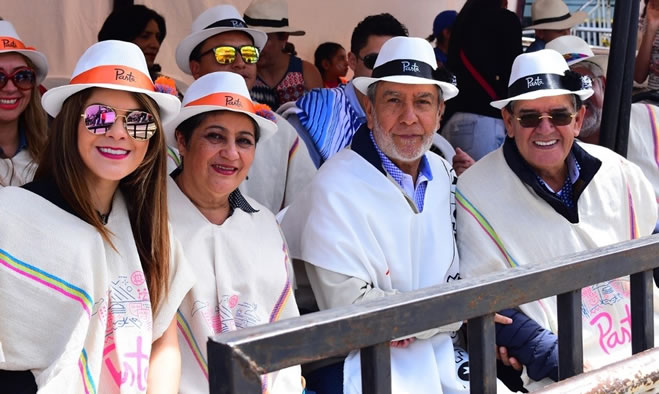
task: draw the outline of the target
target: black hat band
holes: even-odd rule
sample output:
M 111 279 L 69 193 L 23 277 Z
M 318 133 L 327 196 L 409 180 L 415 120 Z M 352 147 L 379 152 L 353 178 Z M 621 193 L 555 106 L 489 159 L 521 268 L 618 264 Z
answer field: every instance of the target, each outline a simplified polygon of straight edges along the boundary
M 519 79 L 509 86 L 508 91 L 508 97 L 510 98 L 534 91 L 551 89 L 554 90 L 559 89 L 574 92 L 587 89 L 592 88 L 592 84 L 590 78 L 580 75 L 569 70 L 565 70 L 565 75 L 553 74 L 534 74 Z
M 391 76 L 402 76 L 402 75 L 419 77 L 420 78 L 433 79 L 432 73 L 433 67 L 426 63 L 418 60 L 408 59 L 396 59 L 383 64 L 375 68 L 372 73 L 372 78 L 381 78 Z
M 279 28 L 284 27 L 288 27 L 289 23 L 287 18 L 283 18 L 279 20 L 261 19 L 252 18 L 247 15 L 244 15 L 244 19 L 247 24 L 252 26 L 269 27 Z
M 226 19 L 217 21 L 211 24 L 204 28 L 204 30 L 219 27 L 225 27 L 244 28 L 248 28 L 247 24 L 243 21 L 239 19 Z
M 540 19 L 536 21 L 533 21 L 532 25 L 537 25 L 547 23 L 558 22 L 569 19 L 572 15 L 568 12 L 567 14 L 557 17 L 548 18 Z

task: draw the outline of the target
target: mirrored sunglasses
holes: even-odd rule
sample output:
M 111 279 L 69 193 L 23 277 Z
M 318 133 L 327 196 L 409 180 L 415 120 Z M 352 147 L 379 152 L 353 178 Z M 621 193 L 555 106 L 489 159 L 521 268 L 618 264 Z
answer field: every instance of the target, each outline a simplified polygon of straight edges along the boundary
M 81 116 L 87 129 L 92 133 L 96 135 L 102 135 L 108 132 L 119 117 L 124 117 L 124 126 L 129 136 L 136 140 L 147 140 L 151 138 L 157 130 L 156 121 L 154 116 L 148 112 L 137 110 L 123 110 L 100 104 L 92 104 L 87 107 Z M 117 111 L 127 112 L 125 115 L 118 115 Z
M 364 66 L 371 70 L 373 70 L 374 66 L 377 59 L 378 53 L 371 53 L 366 55 L 362 58 L 362 57 L 357 56 L 364 64 Z
M 230 46 L 224 45 L 226 46 L 219 46 L 211 49 L 201 54 L 200 57 L 210 53 L 214 53 L 215 59 L 218 64 L 231 64 L 235 62 L 237 53 L 239 53 L 244 63 L 249 64 L 254 64 L 258 62 L 260 54 L 259 49 L 252 45 L 246 45 L 238 47 Z
M 31 89 L 35 86 L 36 82 L 36 75 L 33 69 L 27 68 L 21 68 L 16 70 L 10 74 L 0 71 L 0 89 L 5 87 L 9 80 L 12 80 L 13 84 L 19 89 L 23 90 L 27 90 Z
M 540 125 L 543 118 L 547 118 L 554 126 L 565 126 L 571 123 L 574 117 L 576 117 L 576 113 L 572 113 L 565 111 L 552 111 L 545 115 L 538 112 L 526 113 L 516 117 L 522 127 L 529 128 L 534 128 Z

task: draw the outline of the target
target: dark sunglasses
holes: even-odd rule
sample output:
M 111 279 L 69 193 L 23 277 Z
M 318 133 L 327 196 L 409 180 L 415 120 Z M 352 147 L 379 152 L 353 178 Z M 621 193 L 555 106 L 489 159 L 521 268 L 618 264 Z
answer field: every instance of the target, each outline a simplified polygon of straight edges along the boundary
M 231 64 L 235 62 L 237 54 L 238 52 L 246 64 L 254 64 L 258 62 L 260 54 L 259 49 L 252 45 L 245 45 L 238 47 L 223 45 L 211 49 L 201 54 L 200 57 L 208 54 L 213 53 L 218 64 Z
M 357 54 L 357 58 L 361 60 L 367 68 L 371 70 L 374 68 L 376 60 L 377 60 L 378 53 L 372 53 L 365 55 L 363 58 L 358 55 Z
M 565 126 L 571 123 L 574 118 L 576 117 L 576 113 L 572 113 L 565 111 L 552 111 L 548 114 L 544 115 L 538 112 L 530 113 L 526 113 L 515 118 L 519 121 L 519 122 L 522 127 L 529 128 L 534 128 L 540 125 L 543 118 L 547 118 L 555 126 Z
M 119 117 L 123 117 L 125 121 L 124 126 L 129 136 L 135 140 L 148 140 L 154 135 L 157 129 L 155 117 L 148 112 L 137 110 L 123 110 L 100 104 L 92 104 L 87 107 L 81 116 L 87 129 L 93 134 L 98 135 L 102 135 L 108 132 Z M 117 111 L 127 112 L 127 114 L 118 116 Z
M 31 89 L 35 86 L 36 82 L 36 75 L 33 69 L 27 68 L 21 68 L 16 70 L 10 74 L 0 71 L 0 89 L 5 87 L 9 80 L 12 80 L 13 84 L 19 89 L 23 90 L 27 90 Z

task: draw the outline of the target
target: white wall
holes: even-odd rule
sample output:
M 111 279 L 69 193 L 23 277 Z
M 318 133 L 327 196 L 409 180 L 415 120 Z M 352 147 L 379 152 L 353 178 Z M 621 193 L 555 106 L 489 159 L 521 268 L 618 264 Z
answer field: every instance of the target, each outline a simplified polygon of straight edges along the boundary
M 87 47 L 96 41 L 96 35 L 111 8 L 112 0 L 65 0 L 49 2 L 42 0 L 11 0 L 11 7 L 3 7 L 0 15 L 14 24 L 24 42 L 44 52 L 49 59 L 51 77 L 69 77 L 78 58 Z M 301 57 L 313 62 L 313 53 L 318 44 L 327 41 L 336 41 L 349 50 L 351 32 L 358 22 L 368 15 L 384 12 L 391 13 L 407 26 L 412 36 L 426 37 L 431 32 L 433 20 L 437 13 L 447 9 L 460 9 L 466 0 L 355 0 L 289 0 L 289 22 L 307 31 L 307 35 L 291 39 Z M 176 67 L 174 57 L 175 49 L 179 41 L 189 33 L 192 20 L 206 8 L 222 2 L 207 0 L 174 1 L 170 0 L 136 0 L 137 4 L 144 4 L 162 14 L 166 18 L 168 33 L 156 61 L 163 66 L 163 73 L 187 81 L 191 80 Z M 242 13 L 251 0 L 234 0 L 230 2 Z M 515 6 L 516 0 L 509 0 L 511 10 Z

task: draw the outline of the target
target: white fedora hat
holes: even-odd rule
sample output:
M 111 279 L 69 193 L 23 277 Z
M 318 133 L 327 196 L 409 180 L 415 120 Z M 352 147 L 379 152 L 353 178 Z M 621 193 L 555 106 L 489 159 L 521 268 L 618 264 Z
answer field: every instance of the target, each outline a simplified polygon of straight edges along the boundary
M 242 31 L 251 36 L 256 47 L 262 50 L 267 40 L 267 34 L 261 31 L 249 28 L 235 7 L 227 4 L 223 4 L 210 8 L 206 10 L 196 18 L 192 24 L 191 33 L 180 42 L 176 50 L 176 61 L 179 68 L 187 74 L 192 74 L 189 65 L 190 57 L 195 47 L 207 39 L 218 34 L 230 31 Z
M 608 55 L 595 55 L 587 42 L 576 36 L 569 35 L 559 37 L 547 43 L 545 47 L 547 49 L 552 49 L 560 53 L 564 58 L 569 66 L 571 66 L 585 60 L 596 64 L 606 73 L 608 62 Z
M 257 28 L 266 33 L 287 33 L 294 36 L 301 36 L 307 34 L 303 30 L 289 25 L 288 12 L 288 4 L 286 0 L 253 0 L 244 13 L 244 19 L 249 26 Z
M 532 5 L 531 9 L 532 19 L 532 25 L 526 27 L 526 29 L 547 30 L 561 30 L 571 28 L 583 22 L 587 16 L 587 12 L 579 11 L 571 14 L 567 5 L 561 0 L 536 0 Z
M 64 101 L 69 97 L 78 92 L 93 87 L 112 89 L 146 94 L 158 104 L 162 121 L 164 123 L 176 116 L 180 107 L 180 102 L 177 97 L 170 94 L 157 92 L 149 74 L 145 58 L 139 47 L 132 43 L 114 40 L 100 41 L 88 48 L 77 62 L 69 84 L 57 87 L 47 91 L 42 98 L 42 104 L 47 113 L 54 117 L 58 114 Z
M 41 83 L 45 79 L 48 72 L 48 64 L 46 56 L 32 47 L 26 46 L 20 38 L 11 22 L 4 20 L 0 20 L 0 54 L 12 52 L 18 53 L 28 58 L 35 65 L 36 69 L 37 83 Z
M 503 109 L 510 101 L 531 100 L 544 97 L 572 94 L 579 96 L 582 101 L 593 95 L 592 85 L 590 79 L 570 71 L 565 59 L 556 51 L 549 49 L 545 49 L 533 52 L 521 54 L 515 58 L 512 68 L 508 88 L 508 98 L 491 102 L 492 107 Z
M 427 40 L 421 38 L 400 36 L 392 38 L 385 42 L 380 51 L 376 60 L 371 77 L 358 77 L 353 80 L 354 86 L 361 92 L 366 94 L 369 85 L 379 81 L 383 81 L 407 84 L 436 84 L 442 89 L 443 100 L 448 100 L 458 95 L 458 88 L 451 83 L 434 80 L 432 74 L 433 70 L 437 69 L 437 65 L 434 50 Z
M 165 125 L 167 143 L 171 146 L 176 146 L 175 130 L 184 121 L 196 115 L 207 112 L 225 110 L 242 113 L 252 118 L 258 124 L 260 135 L 259 141 L 263 141 L 273 135 L 278 129 L 276 123 L 257 114 L 257 105 L 252 101 L 244 79 L 238 74 L 230 72 L 214 72 L 205 75 L 196 80 L 189 86 L 183 101 L 181 109 L 177 117 Z

